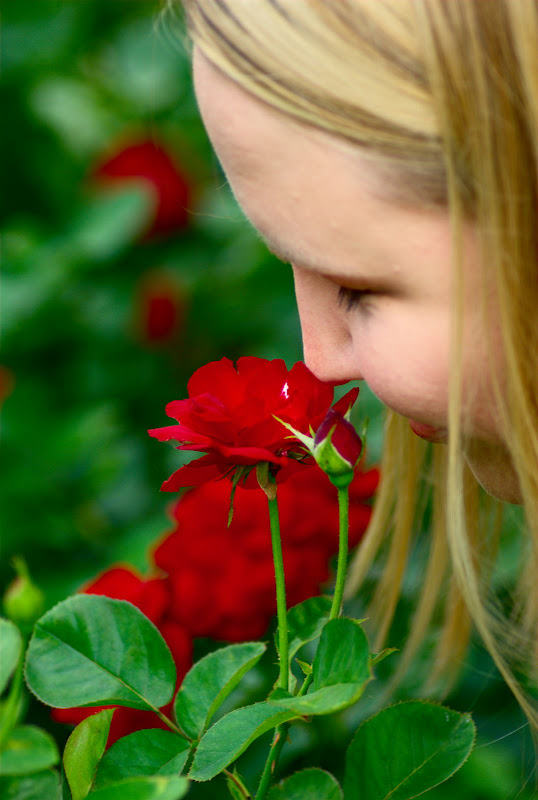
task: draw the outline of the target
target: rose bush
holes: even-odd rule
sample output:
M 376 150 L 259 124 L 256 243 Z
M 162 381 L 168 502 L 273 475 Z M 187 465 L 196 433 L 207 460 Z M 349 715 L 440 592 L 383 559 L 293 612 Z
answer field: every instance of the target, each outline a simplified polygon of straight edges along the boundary
M 159 629 L 172 653 L 177 668 L 177 687 L 192 664 L 192 638 L 187 629 L 169 615 L 170 597 L 169 583 L 160 577 L 144 578 L 130 567 L 118 566 L 109 569 L 81 589 L 82 593 L 101 595 L 129 601 L 139 608 Z M 123 706 L 118 706 L 114 713 L 107 742 L 108 747 L 118 739 L 136 730 L 167 727 L 155 713 Z M 75 725 L 90 715 L 104 707 L 85 707 L 87 708 L 53 709 L 52 716 L 56 721 Z M 166 713 L 170 712 L 171 704 L 161 709 Z
M 183 487 L 193 486 L 234 473 L 238 465 L 244 472 L 257 464 L 268 461 L 277 471 L 278 480 L 291 473 L 298 460 L 306 460 L 305 447 L 285 429 L 279 419 L 304 433 L 317 428 L 325 418 L 333 400 L 333 386 L 317 379 L 301 361 L 288 370 L 282 359 L 269 360 L 253 357 L 238 358 L 236 367 L 228 357 L 205 365 L 193 374 L 188 383 L 188 399 L 169 402 L 166 413 L 180 424 L 150 430 L 148 434 L 162 441 L 180 441 L 178 449 L 206 452 L 204 456 L 178 469 L 161 487 L 163 491 L 176 491 Z M 358 395 L 358 389 L 351 389 L 333 408 L 343 413 L 352 405 Z
M 235 511 L 231 526 L 227 526 L 230 487 L 228 481 L 213 481 L 185 492 L 172 508 L 174 528 L 155 545 L 152 556 L 152 575 L 143 577 L 130 567 L 115 565 L 81 588 L 81 592 L 128 600 L 139 608 L 160 630 L 174 657 L 178 673 L 178 686 L 192 662 L 192 641 L 196 636 L 234 643 L 260 637 L 265 633 L 276 610 L 274 571 L 265 495 L 238 487 L 236 491 Z M 284 559 L 289 607 L 315 595 L 330 578 L 330 561 L 338 549 L 338 532 L 333 522 L 338 512 L 337 493 L 327 477 L 315 466 L 302 468 L 280 487 L 279 494 Z M 356 547 L 365 531 L 372 513 L 368 501 L 375 492 L 379 478 L 378 469 L 357 472 L 350 488 L 350 547 Z M 107 745 L 132 732 L 143 728 L 166 727 L 154 713 L 125 707 L 116 707 Z M 57 722 L 76 724 L 101 708 L 53 709 L 52 715 Z
M 263 636 L 276 609 L 275 583 L 266 499 L 262 492 L 251 491 L 238 487 L 235 495 L 233 520 L 227 528 L 230 487 L 228 481 L 212 481 L 187 492 L 173 507 L 174 528 L 156 547 L 153 555 L 156 565 L 166 573 L 171 600 L 168 614 L 195 637 L 209 637 L 226 642 L 239 642 Z M 302 468 L 279 487 L 279 505 L 288 606 L 292 606 L 317 593 L 330 577 L 330 559 L 338 551 L 338 531 L 335 523 L 338 513 L 337 490 L 316 466 Z M 375 492 L 379 477 L 377 468 L 364 472 L 357 471 L 350 488 L 350 547 L 356 546 L 368 525 L 371 509 L 367 502 Z

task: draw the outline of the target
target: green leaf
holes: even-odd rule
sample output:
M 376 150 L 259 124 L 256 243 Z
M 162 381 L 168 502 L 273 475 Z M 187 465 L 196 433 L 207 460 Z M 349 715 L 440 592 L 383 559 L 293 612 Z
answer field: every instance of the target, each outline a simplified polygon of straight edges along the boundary
M 10 621 L 2 618 L 0 621 L 0 640 L 2 656 L 0 660 L 0 694 L 4 691 L 16 668 L 21 654 L 23 644 L 21 635 L 17 627 Z
M 174 707 L 176 719 L 184 732 L 189 736 L 196 739 L 203 734 L 216 711 L 236 686 L 248 670 L 254 666 L 265 651 L 266 646 L 259 642 L 250 642 L 225 647 L 209 654 L 196 663 L 186 675 L 177 694 Z
M 38 620 L 28 650 L 26 665 L 26 680 L 31 691 L 43 702 L 54 707 L 65 708 L 81 706 L 120 705 L 146 710 L 154 710 L 163 706 L 172 699 L 176 678 L 175 664 L 166 644 L 158 630 L 140 610 L 130 603 L 101 596 L 79 594 L 61 602 Z
M 341 617 L 330 621 L 323 628 L 313 665 L 313 681 L 311 689 L 306 695 L 287 699 L 271 699 L 270 702 L 277 702 L 280 706 L 292 709 L 302 715 L 319 715 L 331 713 L 344 709 L 358 700 L 371 676 L 369 644 L 363 630 L 355 620 Z
M 316 768 L 310 768 L 296 773 L 271 789 L 267 800 L 343 800 L 343 794 L 340 786 L 337 781 L 329 772 Z
M 321 633 L 323 627 L 328 621 L 332 603 L 332 598 L 323 595 L 310 598 L 295 606 L 290 609 L 287 614 L 289 638 L 289 655 L 290 659 L 296 654 L 303 645 L 317 638 Z
M 266 732 L 296 716 L 295 712 L 264 702 L 237 709 L 224 716 L 211 727 L 201 740 L 195 754 L 189 778 L 198 781 L 205 781 L 213 778 L 246 750 L 252 742 Z
M 67 240 L 77 253 L 93 262 L 111 258 L 117 255 L 141 233 L 151 218 L 153 203 L 151 192 L 143 180 L 131 182 L 130 188 L 105 191 L 94 196 L 77 214 L 70 228 L 66 233 Z
M 369 644 L 362 627 L 354 620 L 343 617 L 329 621 L 323 629 L 318 649 L 313 664 L 313 691 L 337 684 L 346 683 L 364 683 L 371 678 Z
M 61 796 L 60 776 L 56 771 L 50 770 L 20 777 L 0 777 L 0 797 L 4 800 L 60 800 Z
M 93 800 L 178 800 L 188 792 L 188 782 L 185 778 L 175 777 L 141 777 L 126 779 L 93 791 L 89 796 Z
M 59 760 L 59 753 L 55 742 L 51 735 L 40 728 L 30 725 L 22 725 L 14 728 L 10 735 L 4 743 L 0 752 L 0 774 L 4 776 L 23 775 L 39 772 L 55 765 Z
M 166 776 L 179 775 L 183 769 L 189 753 L 190 743 L 182 737 L 172 732 L 160 729 L 143 729 L 130 734 L 120 739 L 111 746 L 105 754 L 100 762 L 95 780 L 95 787 L 100 788 L 126 778 L 149 776 Z
M 114 709 L 105 709 L 86 718 L 72 732 L 66 744 L 63 757 L 64 770 L 71 792 L 72 800 L 83 800 L 89 793 L 94 783 L 97 767 L 104 753 L 108 737 Z
M 475 726 L 469 715 L 455 712 L 443 706 L 426 702 L 412 701 L 388 707 L 364 722 L 357 731 L 347 751 L 344 790 L 346 800 L 409 800 L 427 791 L 444 781 L 460 768 L 473 748 L 475 736 Z

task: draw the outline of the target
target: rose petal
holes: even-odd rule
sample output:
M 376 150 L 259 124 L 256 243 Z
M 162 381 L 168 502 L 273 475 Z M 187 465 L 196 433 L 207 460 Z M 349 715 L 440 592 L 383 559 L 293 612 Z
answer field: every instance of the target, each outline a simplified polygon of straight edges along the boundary
M 223 472 L 218 468 L 213 455 L 208 455 L 190 462 L 179 469 L 170 476 L 161 486 L 161 491 L 168 491 L 173 492 L 185 487 L 197 486 L 222 476 Z

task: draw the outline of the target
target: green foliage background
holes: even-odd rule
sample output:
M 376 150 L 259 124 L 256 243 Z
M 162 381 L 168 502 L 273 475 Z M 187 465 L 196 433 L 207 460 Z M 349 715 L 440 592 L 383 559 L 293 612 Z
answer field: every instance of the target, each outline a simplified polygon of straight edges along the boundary
M 146 429 L 166 424 L 164 406 L 170 399 L 185 397 L 187 377 L 205 362 L 227 356 L 233 359 L 245 354 L 284 359 L 290 365 L 301 357 L 300 337 L 290 272 L 270 255 L 238 211 L 204 133 L 192 92 L 189 61 L 179 18 L 162 18 L 160 0 L 3 0 L 0 146 L 3 151 L 0 214 L 3 238 L 1 366 L 7 369 L 14 385 L 2 408 L 1 512 L 2 552 L 0 579 L 4 589 L 13 576 L 10 557 L 23 554 L 50 607 L 108 565 L 121 560 L 144 568 L 146 548 L 169 527 L 165 510 L 171 498 L 158 492 L 161 482 L 178 464 L 178 452 L 147 437 Z M 491 740 L 515 730 L 523 721 L 481 652 L 471 658 L 464 680 L 449 701 L 462 710 L 476 711 L 484 725 L 485 737 L 465 768 L 451 783 L 429 794 L 439 800 L 457 795 L 463 800 L 507 800 L 517 795 L 533 759 L 527 737 L 518 734 L 491 745 Z M 189 226 L 166 239 L 142 240 L 152 208 L 148 192 L 138 184 L 112 194 L 95 190 L 90 178 L 93 167 L 118 140 L 140 135 L 158 140 L 170 149 L 194 189 Z M 145 342 L 136 324 L 141 282 L 156 272 L 170 274 L 181 290 L 184 309 L 178 335 L 160 348 Z M 372 419 L 369 440 L 371 458 L 379 455 L 381 434 L 379 405 L 364 389 L 362 407 Z M 343 719 L 338 729 L 319 729 L 316 744 L 328 762 L 352 722 Z

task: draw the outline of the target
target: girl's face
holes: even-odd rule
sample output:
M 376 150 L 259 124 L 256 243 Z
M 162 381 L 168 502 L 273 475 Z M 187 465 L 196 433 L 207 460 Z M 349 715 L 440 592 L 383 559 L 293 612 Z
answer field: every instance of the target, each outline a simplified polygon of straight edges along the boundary
M 443 443 L 447 436 L 451 302 L 451 234 L 447 213 L 404 208 L 383 199 L 384 182 L 359 151 L 320 131 L 299 124 L 255 99 L 218 71 L 197 51 L 194 60 L 195 85 L 202 118 L 239 204 L 274 252 L 292 265 L 302 329 L 305 362 L 323 380 L 335 382 L 364 379 L 385 404 L 407 418 L 418 436 Z M 495 418 L 489 359 L 479 300 L 482 295 L 482 273 L 471 228 L 465 238 L 464 362 L 463 366 L 464 428 L 466 457 L 477 478 L 489 492 L 512 503 L 519 500 L 517 481 Z M 500 369 L 500 357 L 494 367 Z

